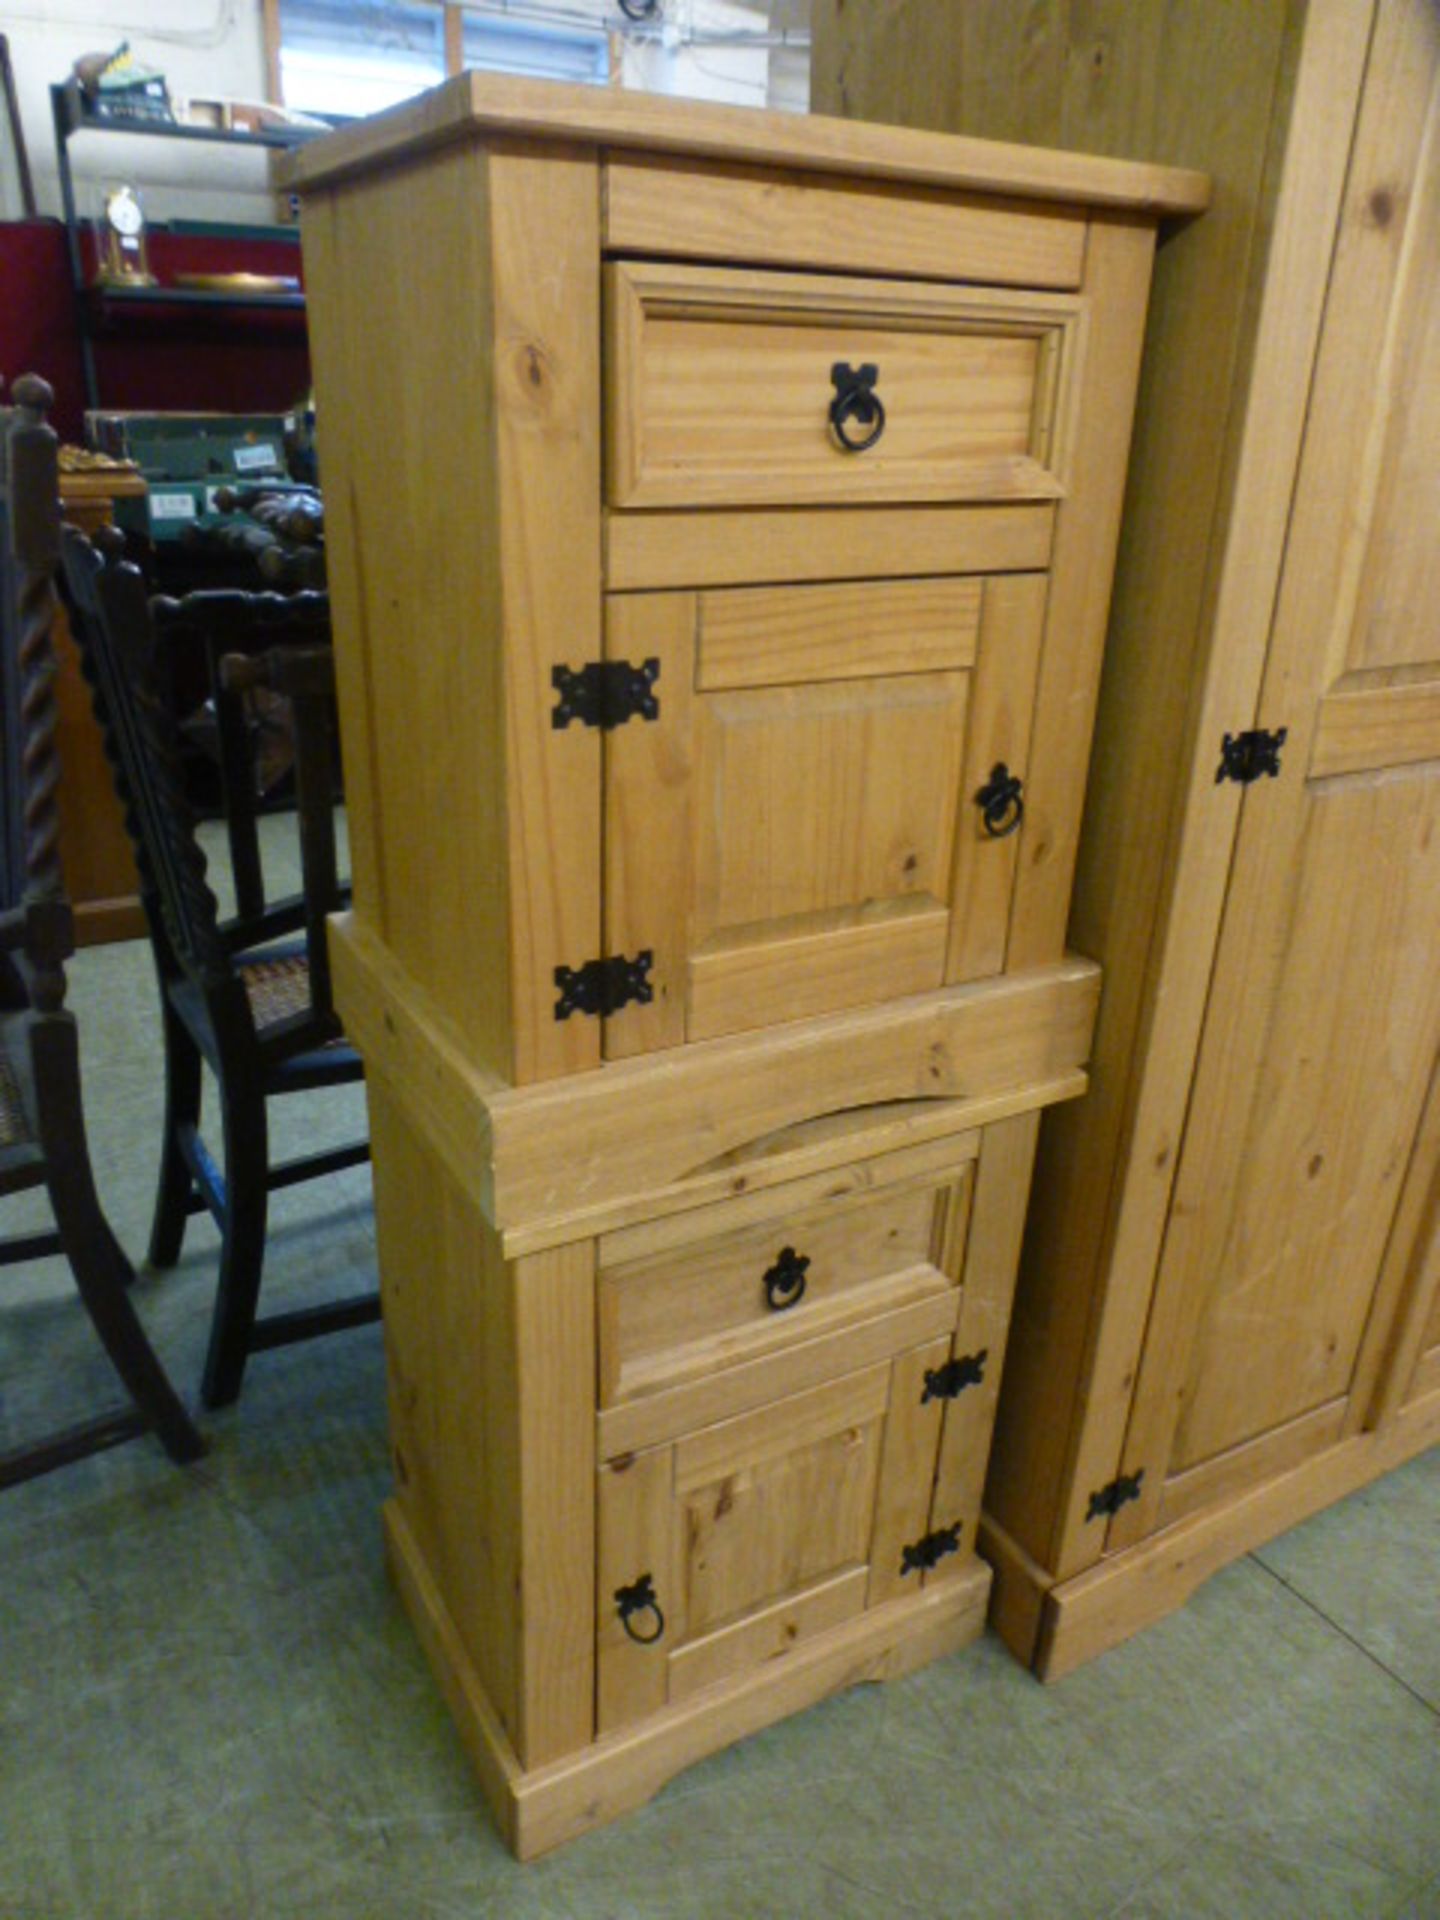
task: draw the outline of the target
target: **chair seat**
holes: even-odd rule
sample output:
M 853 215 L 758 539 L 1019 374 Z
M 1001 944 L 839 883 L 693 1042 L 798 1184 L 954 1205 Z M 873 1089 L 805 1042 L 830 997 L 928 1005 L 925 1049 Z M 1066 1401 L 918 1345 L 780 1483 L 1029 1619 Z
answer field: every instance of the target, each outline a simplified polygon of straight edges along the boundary
M 0 1150 L 31 1142 L 32 1134 L 19 1082 L 8 1054 L 0 1046 Z
M 309 959 L 303 949 L 262 955 L 240 961 L 239 969 L 258 1035 L 283 1020 L 308 1013 L 311 1006 Z

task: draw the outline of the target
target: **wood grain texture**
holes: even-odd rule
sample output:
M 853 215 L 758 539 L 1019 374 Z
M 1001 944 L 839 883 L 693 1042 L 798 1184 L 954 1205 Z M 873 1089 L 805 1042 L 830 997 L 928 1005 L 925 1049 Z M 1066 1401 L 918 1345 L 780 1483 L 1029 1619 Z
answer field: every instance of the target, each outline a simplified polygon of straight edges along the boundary
M 522 1859 L 531 1858 L 644 1802 L 671 1776 L 705 1756 L 822 1698 L 860 1682 L 896 1678 L 975 1639 L 983 1629 L 990 1571 L 977 1561 L 964 1579 L 860 1614 L 829 1631 L 801 1641 L 776 1661 L 767 1662 L 726 1684 L 699 1693 L 565 1761 L 518 1779 L 513 1787 L 515 1849 Z
M 1111 1283 L 1095 1323 L 1082 1326 L 1076 1409 L 1090 1409 L 1070 1438 L 1069 1486 L 1053 1519 L 1053 1569 L 1062 1576 L 1091 1561 L 1100 1548 L 1086 1514 L 1089 1493 L 1123 1467 L 1121 1452 L 1173 1184 L 1239 817 L 1237 793 L 1214 784 L 1213 743 L 1226 731 L 1252 722 L 1259 693 L 1328 278 L 1328 258 L 1314 236 L 1334 230 L 1370 33 L 1364 9 L 1328 2 L 1308 9 L 1302 41 L 1289 13 L 1268 23 L 1282 37 L 1269 55 L 1279 83 L 1275 111 L 1238 135 L 1230 160 L 1250 213 L 1242 259 L 1250 276 L 1248 302 L 1221 310 L 1237 360 L 1214 362 L 1184 324 L 1180 286 L 1167 287 L 1163 325 L 1180 329 L 1154 361 L 1156 382 L 1196 352 L 1209 370 L 1210 404 L 1218 406 L 1231 378 L 1248 400 L 1229 409 L 1224 457 L 1198 524 L 1214 526 L 1180 606 L 1197 637 L 1191 712 L 1140 680 L 1136 696 L 1149 718 L 1133 778 L 1141 779 L 1160 754 L 1182 769 L 1165 842 L 1140 842 L 1174 876 L 1154 918 L 1154 894 L 1119 892 L 1108 906 L 1099 849 L 1077 888 L 1076 931 L 1109 960 L 1117 1022 L 1106 1038 L 1110 1093 L 1101 1095 L 1109 1127 L 1123 1126 L 1123 1169 L 1098 1226 Z M 1094 1140 L 1067 1131 L 1041 1169 L 1049 1198 L 1042 1219 L 1095 1220 L 1082 1195 L 1112 1177 L 1091 1157 L 1105 1142 L 1098 1105 Z M 1096 762 L 1102 767 L 1127 765 L 1118 743 L 1135 735 L 1125 672 L 1157 635 L 1141 611 L 1149 570 L 1140 571 L 1123 633 L 1131 636 L 1103 718 Z M 1122 833 L 1125 820 L 1154 816 L 1156 788 L 1121 784 L 1094 794 L 1096 836 Z M 1184 489 L 1169 495 L 1168 518 L 1183 539 L 1196 505 Z M 1166 550 L 1165 522 L 1144 516 L 1157 556 Z M 1069 1263 L 1058 1247 L 1039 1259 Z
M 1352 1389 L 1349 1409 L 1352 1426 L 1383 1427 L 1406 1400 L 1415 1397 L 1422 1355 L 1440 1345 L 1440 1065 L 1437 1061 L 1395 1216 L 1371 1314 L 1380 1338 L 1367 1337 Z
M 312 202 L 305 219 L 315 344 L 326 408 L 335 549 L 332 585 L 357 908 L 461 1031 L 475 1061 L 516 1081 L 581 1069 L 600 1057 L 593 1024 L 553 1019 L 553 968 L 599 951 L 598 739 L 586 729 L 553 730 L 549 673 L 555 634 L 586 658 L 599 653 L 598 176 L 594 164 L 557 153 L 543 166 L 524 155 L 465 148 L 432 158 L 421 200 L 410 175 L 387 176 Z M 438 836 L 465 855 L 464 887 L 424 885 Z M 348 276 L 356 257 L 374 263 L 364 300 L 355 300 Z M 421 311 L 430 350 L 408 350 Z
M 518 1614 L 515 1601 L 518 1543 L 514 1536 L 513 1428 L 501 1403 L 480 1387 L 505 1371 L 509 1361 L 499 1301 L 504 1277 L 492 1241 L 457 1183 L 380 1085 L 371 1082 L 368 1091 L 375 1172 L 376 1227 L 380 1262 L 395 1503 L 426 1574 L 444 1592 L 452 1628 L 512 1750 L 523 1741 Z
M 736 1336 L 742 1353 L 758 1341 L 769 1345 L 803 1337 L 828 1303 L 841 1302 L 852 1314 L 865 1312 L 865 1293 L 872 1282 L 928 1259 L 935 1189 L 924 1187 L 865 1195 L 818 1215 L 799 1212 L 778 1221 L 740 1228 L 678 1255 L 674 1250 L 640 1261 L 602 1267 L 598 1282 L 601 1405 L 667 1384 L 687 1373 L 702 1374 L 732 1355 Z M 807 1260 L 802 1299 L 772 1307 L 763 1279 L 778 1260 L 783 1243 Z
M 1431 267 L 1440 215 L 1440 151 L 1430 135 L 1440 108 L 1440 28 L 1430 7 L 1404 4 L 1378 13 L 1345 194 L 1257 719 L 1263 727 L 1287 725 L 1297 773 L 1245 804 L 1126 1455 L 1151 1465 L 1140 1499 L 1111 1523 L 1111 1545 L 1128 1544 L 1152 1523 L 1165 1477 L 1348 1387 L 1440 1031 L 1433 958 L 1437 936 L 1432 813 L 1440 786 L 1433 764 L 1316 782 L 1302 778 L 1327 691 L 1353 662 L 1394 577 L 1410 578 L 1409 550 L 1434 532 L 1384 485 L 1398 415 L 1407 408 L 1409 356 L 1439 310 L 1440 282 Z M 1376 222 L 1372 195 L 1397 177 L 1414 181 L 1403 219 Z M 1256 1217 L 1256 1181 L 1267 1182 L 1267 1247 L 1247 1237 Z M 1316 886 L 1335 899 L 1337 881 L 1351 912 L 1322 912 Z M 1423 622 L 1410 633 L 1416 650 L 1434 652 L 1434 637 Z M 1308 1293 L 1307 1275 L 1340 1261 L 1328 1284 Z
M 1040 1083 L 1079 1065 L 1086 1055 L 1099 977 L 1089 964 L 1069 959 L 1054 967 L 950 989 L 858 1013 L 831 1015 L 753 1036 L 736 1036 L 680 1049 L 659 1076 L 647 1061 L 617 1062 L 600 1074 L 576 1077 L 562 1086 L 501 1090 L 488 1097 L 496 1218 L 503 1225 L 662 1189 L 745 1143 L 825 1112 L 918 1097 L 961 1101 Z
M 697 1637 L 675 1651 L 669 1662 L 669 1698 L 676 1703 L 703 1689 L 787 1654 L 797 1642 L 855 1617 L 865 1606 L 868 1571 L 863 1565 L 821 1579 L 797 1593 L 784 1595 L 769 1605 L 753 1609 L 742 1618 Z
M 818 504 L 870 506 L 898 501 L 1043 500 L 1062 493 L 1070 452 L 1064 433 L 1077 308 L 1074 295 L 627 261 L 605 268 L 607 499 L 616 508 Z M 886 419 L 883 437 L 861 455 L 839 446 L 828 425 L 835 363 L 876 364 Z
M 598 1548 L 596 1565 L 597 1677 L 596 1732 L 601 1735 L 664 1706 L 668 1698 L 669 1649 L 687 1636 L 682 1594 L 673 1587 L 674 1448 L 666 1445 L 603 1462 L 598 1472 Z M 619 1591 L 640 1581 L 649 1573 L 665 1621 L 666 1644 L 646 1643 L 627 1631 L 616 1602 Z M 634 1618 L 635 1631 L 647 1635 L 654 1631 L 654 1617 Z
M 592 1403 L 595 1373 L 595 1315 L 593 1293 L 593 1242 L 581 1241 L 523 1257 L 509 1268 L 512 1353 L 503 1379 L 492 1379 L 486 1389 L 508 1411 L 513 1405 L 515 1530 L 521 1543 L 514 1599 L 523 1631 L 520 1759 L 532 1767 L 584 1744 L 593 1734 L 595 1677 L 594 1568 L 596 1564 Z
M 605 166 L 604 244 L 609 251 L 705 259 L 1058 289 L 1074 288 L 1080 281 L 1086 239 L 1083 212 L 857 181 L 835 185 L 798 172 L 691 165 L 637 158 L 610 160 Z M 684 205 L 677 220 L 677 195 Z
M 1002 1074 L 1003 1085 L 930 1098 L 897 1084 L 893 1097 L 825 1106 L 783 1119 L 717 1151 L 699 1168 L 656 1185 L 623 1183 L 623 1191 L 501 1225 L 502 1246 L 509 1257 L 642 1222 L 661 1222 L 736 1195 L 758 1196 L 787 1181 L 803 1178 L 865 1184 L 868 1155 L 904 1155 L 907 1170 L 941 1146 L 966 1155 L 972 1129 L 1011 1114 L 1079 1096 L 1087 1083 L 1077 1063 L 1035 1072 Z M 340 915 L 330 923 L 336 996 L 351 1037 L 367 1058 L 367 1074 L 379 1078 L 489 1219 L 494 1209 L 491 1102 L 503 1085 L 473 1069 L 455 1032 L 361 921 Z M 1094 971 L 1081 963 L 1067 990 L 1081 996 L 1074 1033 L 1057 1048 L 1083 1059 L 1097 984 Z M 723 1087 L 729 1070 L 709 1054 L 701 1081 Z M 747 1060 L 756 1041 L 744 1035 L 715 1048 L 739 1047 Z M 851 1032 L 844 1024 L 829 1044 L 843 1055 Z M 1056 985 L 1043 977 L 1020 990 L 1043 995 Z M 709 1122 L 704 1122 L 698 1150 L 706 1151 Z M 666 1060 L 664 1081 L 682 1062 Z M 865 1028 L 879 1015 L 861 1015 L 857 1017 Z M 1055 1018 L 1049 1006 L 1038 1017 Z
M 912 0 L 905 12 L 906 59 L 897 58 L 899 16 L 890 10 L 844 10 L 821 0 L 815 13 L 815 100 L 832 110 L 1208 165 L 1220 186 L 1207 218 L 1164 240 L 1158 255 L 1070 939 L 1106 961 L 1096 1087 L 1083 1113 L 1055 1117 L 1044 1130 L 989 1494 L 994 1521 L 1049 1579 L 1094 1557 L 1104 1544 L 1083 1524 L 1087 1493 L 1114 1474 L 1131 1395 L 1228 864 L 1235 812 L 1215 785 L 1209 743 L 1253 714 L 1296 456 L 1328 265 L 1314 237 L 1334 224 L 1368 34 L 1364 9 L 1315 5 L 1301 59 L 1305 9 L 1284 3 L 1223 10 L 1201 4 L 968 6 L 960 22 L 942 0 Z M 998 64 L 1013 78 L 1005 89 L 989 83 Z M 1159 1187 L 1158 1210 L 1139 1207 Z M 1029 1622 L 1033 1595 L 1016 1604 Z M 1292 123 L 1307 132 L 1287 147 Z
M 965 1581 L 855 1617 L 725 1684 L 698 1693 L 635 1727 L 602 1738 L 570 1759 L 528 1772 L 520 1768 L 449 1616 L 446 1602 L 394 1501 L 385 1510 L 388 1567 L 436 1679 L 454 1717 L 502 1836 L 521 1859 L 533 1858 L 649 1799 L 666 1780 L 698 1759 L 852 1684 L 895 1678 L 974 1639 L 983 1631 L 990 1569 L 974 1562 Z
M 1035 1668 L 1041 1679 L 1055 1680 L 1184 1604 L 1196 1588 L 1222 1567 L 1440 1441 L 1440 1394 L 1433 1393 L 1403 1409 L 1383 1431 L 1353 1435 L 1275 1479 L 1260 1482 L 1225 1505 L 1210 1508 L 1123 1551 L 1110 1554 L 1098 1564 L 1050 1590 L 1046 1599 Z
M 945 1403 L 925 1393 L 926 1374 L 944 1365 L 950 1349 L 949 1338 L 941 1338 L 899 1354 L 891 1364 L 881 1457 L 868 1554 L 870 1569 L 866 1604 L 876 1606 L 927 1584 L 932 1575 L 920 1568 L 905 1569 L 904 1548 L 916 1545 L 929 1530 L 936 1461 Z M 944 1564 L 953 1572 L 963 1567 L 973 1548 L 973 1532 L 964 1528 L 960 1552 Z M 935 1524 L 951 1525 L 953 1516 Z
M 902 1147 L 872 1158 L 850 1159 L 845 1166 L 755 1191 L 741 1191 L 717 1202 L 693 1206 L 680 1216 L 664 1216 L 600 1235 L 597 1258 L 602 1269 L 648 1260 L 762 1224 L 771 1225 L 787 1218 L 847 1210 L 857 1197 L 903 1188 L 937 1185 L 941 1174 L 961 1174 L 978 1153 L 979 1133 Z
M 1024 855 L 1026 828 L 997 839 L 987 832 L 975 798 L 999 764 L 1023 780 L 1029 768 L 1029 746 L 1048 583 L 1043 575 L 1018 574 L 987 579 L 978 663 L 971 690 L 966 755 L 961 785 L 950 896 L 951 909 L 944 978 L 949 982 L 977 979 L 1000 971 L 1006 963 L 1011 906 L 1017 870 Z
M 535 136 L 570 143 L 594 143 L 619 152 L 670 152 L 967 190 L 1181 214 L 1198 212 L 1208 203 L 1209 181 L 1198 172 L 1059 153 L 1027 151 L 1005 143 L 930 137 L 899 128 L 867 129 L 821 118 L 750 110 L 611 89 L 563 85 L 473 71 L 299 152 L 283 173 L 286 184 L 301 191 L 460 140 L 502 136 Z
M 1434 759 L 1440 739 L 1440 676 L 1404 677 L 1381 670 L 1377 675 L 1348 675 L 1324 697 L 1314 736 L 1309 771 L 1312 779 Z M 1427 604 L 1422 600 L 1410 603 L 1415 606 Z
M 386 1321 L 387 1372 L 398 1497 L 408 1529 L 447 1602 L 453 1625 L 518 1758 L 528 1766 L 589 1741 L 593 1730 L 594 1655 L 593 1246 L 587 1241 L 508 1265 L 478 1210 L 378 1086 L 370 1088 L 373 1139 L 378 1148 L 376 1190 Z
M 498 150 L 487 160 L 492 248 L 490 285 L 482 291 L 493 304 L 496 511 L 505 670 L 505 742 L 512 1048 L 508 1077 L 519 1084 L 574 1072 L 599 1063 L 600 1037 L 589 1020 L 556 1020 L 554 975 L 557 965 L 579 966 L 600 952 L 601 908 L 600 825 L 595 804 L 600 780 L 600 739 L 589 727 L 554 728 L 551 671 L 558 652 L 575 665 L 601 657 L 599 446 L 598 174 L 589 157 Z
M 893 508 L 709 510 L 702 514 L 606 514 L 604 524 L 606 583 L 612 590 L 737 585 L 781 581 L 870 580 L 893 576 L 1042 569 L 1049 559 L 1054 509 L 1048 505 L 1020 504 Z
M 983 585 L 979 579 L 942 577 L 891 582 L 706 591 L 697 596 L 698 642 L 697 691 L 967 669 L 975 664 Z
M 651 953 L 649 1002 L 631 1004 L 604 1021 L 604 1056 L 611 1061 L 682 1044 L 686 1035 L 689 991 L 690 911 L 694 893 L 696 598 L 688 593 L 657 593 L 605 598 L 605 658 L 634 664 L 656 661 L 658 718 L 652 722 L 633 721 L 615 730 L 606 741 L 603 760 L 604 951 L 611 954 Z
M 984 1129 L 965 1237 L 954 1248 L 963 1295 L 953 1345 L 956 1357 L 984 1355 L 982 1378 L 944 1406 L 944 1421 L 937 1462 L 931 1524 L 936 1527 L 961 1521 L 967 1546 L 975 1544 L 995 1416 L 1003 1382 L 1010 1320 L 1040 1117 L 1036 1111 Z
M 878 1280 L 871 1289 L 869 1315 L 827 1331 L 821 1319 L 809 1336 L 747 1358 L 727 1355 L 725 1367 L 600 1411 L 597 1422 L 599 1452 L 611 1457 L 750 1413 L 762 1424 L 775 1404 L 788 1395 L 815 1390 L 842 1375 L 886 1362 L 909 1347 L 953 1333 L 959 1302 L 957 1292 L 926 1264 Z
M 1011 967 L 1044 964 L 1063 951 L 1079 832 L 1090 740 L 1107 619 L 1154 243 L 1154 229 L 1143 224 L 1092 223 L 1084 287 L 1088 325 L 1072 377 L 1076 428 L 1067 463 L 1087 479 L 1057 510 L 1049 592 L 1031 732 L 1023 850 L 1011 912 L 1007 962 Z
M 801 922 L 800 930 L 757 942 L 737 938 L 694 955 L 689 968 L 689 1036 L 695 1040 L 772 1027 L 780 1023 L 926 991 L 940 983 L 950 917 L 944 908 L 923 897 L 889 903 L 891 912 L 863 908 L 852 913 L 818 914 Z

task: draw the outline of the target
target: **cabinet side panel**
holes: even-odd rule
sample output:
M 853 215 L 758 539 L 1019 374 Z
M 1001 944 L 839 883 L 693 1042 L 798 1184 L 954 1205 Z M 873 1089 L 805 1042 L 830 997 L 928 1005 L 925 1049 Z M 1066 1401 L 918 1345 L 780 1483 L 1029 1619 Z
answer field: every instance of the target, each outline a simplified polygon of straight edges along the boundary
M 327 509 L 335 633 L 354 861 L 355 908 L 455 1022 L 483 1065 L 511 1078 L 500 600 L 485 154 L 467 145 L 340 189 L 305 208 L 305 263 Z
M 506 1264 L 494 1231 L 432 1150 L 408 1124 L 382 1080 L 372 1074 L 369 1085 L 389 1397 L 397 1495 L 414 1539 L 483 1686 L 522 1764 L 533 1767 L 587 1744 L 592 1737 L 594 1702 L 594 1366 L 593 1242 L 583 1241 Z
M 483 1390 L 505 1408 L 517 1439 L 514 1529 L 521 1541 L 517 1588 L 523 1671 L 520 1687 L 522 1723 L 519 1757 L 531 1769 L 586 1745 L 593 1738 L 595 1701 L 595 1325 L 593 1240 L 581 1240 L 515 1261 L 506 1297 L 513 1305 L 513 1369 L 505 1380 L 489 1379 Z
M 385 1084 L 372 1075 L 368 1084 L 392 1449 L 398 1500 L 420 1553 L 509 1740 L 518 1749 L 522 1733 L 518 1599 L 517 1444 L 512 1397 L 491 1389 L 512 1372 L 513 1350 L 503 1294 L 505 1274 L 494 1238 L 431 1148 L 409 1127 Z

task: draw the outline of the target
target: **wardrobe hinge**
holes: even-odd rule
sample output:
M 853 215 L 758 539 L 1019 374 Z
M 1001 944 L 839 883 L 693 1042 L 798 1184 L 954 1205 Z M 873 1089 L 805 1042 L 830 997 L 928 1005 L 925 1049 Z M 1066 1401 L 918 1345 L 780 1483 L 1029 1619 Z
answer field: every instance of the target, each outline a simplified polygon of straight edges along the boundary
M 1245 731 L 1238 734 L 1225 733 L 1222 742 L 1220 763 L 1215 776 L 1216 785 L 1229 779 L 1245 786 L 1263 777 L 1277 777 L 1280 772 L 1280 752 L 1288 736 L 1288 728 L 1282 727 L 1273 733 L 1262 729 Z
M 1104 1486 L 1090 1494 L 1086 1517 L 1087 1522 L 1101 1516 L 1113 1516 L 1124 1505 L 1139 1498 L 1144 1468 L 1131 1475 L 1121 1474 Z
M 902 1549 L 901 1575 L 933 1568 L 939 1560 L 959 1549 L 961 1522 L 956 1522 L 952 1526 L 934 1531 Z
M 921 1405 L 933 1399 L 955 1399 L 965 1388 L 982 1382 L 989 1349 L 981 1349 L 977 1353 L 952 1357 L 939 1368 L 925 1369 Z
M 575 1012 L 598 1017 L 609 1016 L 632 1002 L 646 1004 L 653 1000 L 653 988 L 647 976 L 653 961 L 653 950 L 645 949 L 631 959 L 621 955 L 590 960 L 577 969 L 561 965 L 554 968 L 554 982 L 560 993 L 555 1006 L 555 1020 L 566 1020 Z
M 590 661 L 577 670 L 557 663 L 551 670 L 552 685 L 559 697 L 552 713 L 552 728 L 562 731 L 575 719 L 587 727 L 616 728 L 634 716 L 651 722 L 659 716 L 658 699 L 652 690 L 660 672 L 660 660 L 653 656 L 637 666 L 625 660 Z

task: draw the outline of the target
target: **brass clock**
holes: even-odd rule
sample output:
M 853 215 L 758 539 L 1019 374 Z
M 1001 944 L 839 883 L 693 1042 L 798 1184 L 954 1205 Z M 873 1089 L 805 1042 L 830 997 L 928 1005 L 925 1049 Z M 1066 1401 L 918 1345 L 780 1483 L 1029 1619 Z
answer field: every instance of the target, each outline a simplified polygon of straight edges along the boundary
M 145 216 L 137 191 L 130 184 L 121 184 L 105 189 L 99 232 L 97 277 L 102 284 L 121 286 L 148 286 L 156 284 L 154 275 L 149 272 Z

